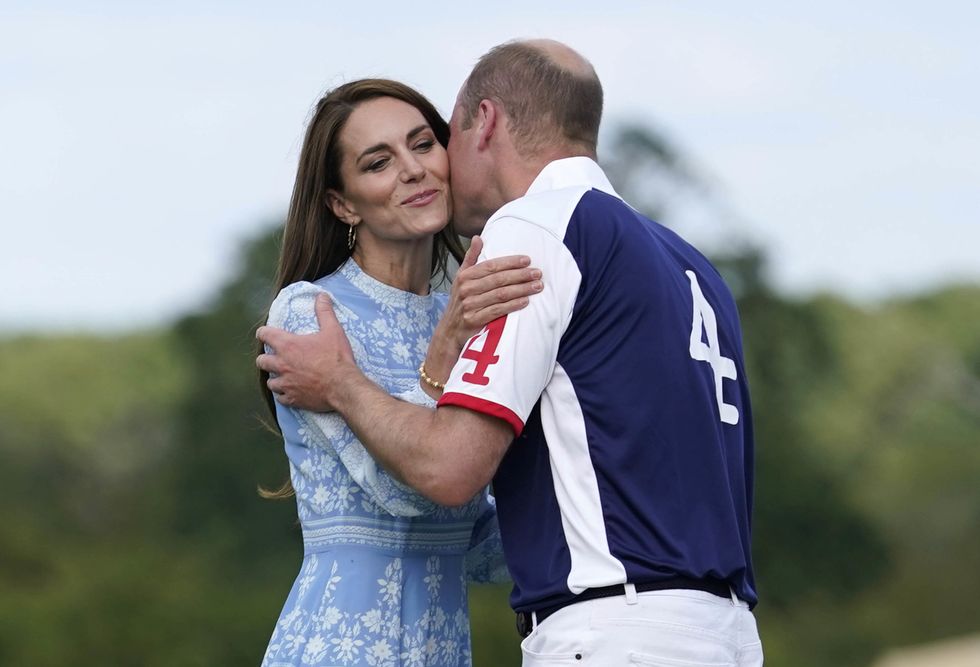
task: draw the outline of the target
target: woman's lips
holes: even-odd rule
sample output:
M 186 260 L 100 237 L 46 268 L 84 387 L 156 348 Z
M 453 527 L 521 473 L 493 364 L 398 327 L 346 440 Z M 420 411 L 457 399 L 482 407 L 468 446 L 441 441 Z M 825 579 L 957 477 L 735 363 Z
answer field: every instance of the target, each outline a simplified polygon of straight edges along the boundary
M 425 206 L 432 202 L 440 192 L 437 190 L 424 190 L 404 200 L 401 205 L 411 207 L 420 207 Z

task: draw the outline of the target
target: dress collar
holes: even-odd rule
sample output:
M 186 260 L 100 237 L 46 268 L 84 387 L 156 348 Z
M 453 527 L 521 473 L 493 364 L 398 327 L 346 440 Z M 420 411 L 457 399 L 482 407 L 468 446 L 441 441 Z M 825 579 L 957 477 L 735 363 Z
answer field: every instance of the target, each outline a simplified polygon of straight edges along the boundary
M 420 295 L 402 290 L 382 282 L 364 272 L 353 258 L 349 258 L 337 271 L 355 287 L 375 300 L 385 305 L 397 308 L 420 307 L 428 307 L 433 301 L 434 292 L 431 288 L 427 295 Z

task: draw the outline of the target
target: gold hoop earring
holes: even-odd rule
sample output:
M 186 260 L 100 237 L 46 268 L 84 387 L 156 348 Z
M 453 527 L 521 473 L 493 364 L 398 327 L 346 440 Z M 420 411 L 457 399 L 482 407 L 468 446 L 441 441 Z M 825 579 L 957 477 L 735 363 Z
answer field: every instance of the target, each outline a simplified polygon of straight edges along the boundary
M 349 229 L 347 237 L 347 241 L 348 249 L 352 251 L 354 248 L 356 241 L 356 231 L 354 225 L 349 225 Z

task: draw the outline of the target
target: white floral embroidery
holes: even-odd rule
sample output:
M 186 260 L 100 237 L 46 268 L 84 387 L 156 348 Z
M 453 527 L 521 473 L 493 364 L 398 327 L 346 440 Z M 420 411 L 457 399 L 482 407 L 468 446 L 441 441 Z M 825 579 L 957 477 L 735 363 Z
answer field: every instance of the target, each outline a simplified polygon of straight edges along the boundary
M 339 629 L 339 636 L 332 637 L 331 642 L 334 646 L 334 658 L 343 662 L 346 664 L 354 660 L 359 653 L 364 641 L 357 638 L 360 633 L 360 625 L 356 622 L 351 625 L 341 622 Z
M 318 634 L 310 639 L 303 654 L 302 658 L 303 664 L 313 664 L 322 660 L 326 653 L 327 645 L 324 638 Z
M 373 609 L 361 616 L 361 620 L 366 630 L 377 633 L 382 629 L 382 617 L 379 609 Z
M 315 574 L 318 564 L 316 555 L 312 555 L 303 568 L 299 578 L 299 595 L 301 596 L 305 595 L 311 585 L 316 579 Z
M 369 650 L 372 657 L 379 661 L 387 661 L 395 656 L 387 639 L 379 639 L 370 648 Z
M 331 606 L 324 610 L 322 624 L 327 628 L 331 628 L 339 622 L 343 616 L 339 609 Z
M 341 576 L 337 576 L 338 565 L 336 561 L 334 561 L 331 570 L 330 575 L 327 579 L 325 586 L 325 592 L 328 594 L 333 594 L 337 585 L 341 580 Z
M 458 661 L 459 649 L 459 645 L 457 641 L 453 639 L 444 639 L 440 645 L 440 656 L 442 661 L 446 664 L 454 664 Z
M 419 356 L 423 358 L 426 354 L 428 349 L 428 341 L 423 336 L 419 336 L 415 342 L 414 349 L 414 353 Z
M 427 570 L 429 574 L 424 579 L 430 593 L 437 592 L 442 579 L 442 575 L 438 573 L 439 562 L 438 559 L 433 557 L 428 559 L 427 564 Z
M 395 559 L 385 568 L 385 578 L 376 580 L 380 587 L 378 592 L 382 603 L 397 604 L 400 595 L 401 587 L 401 559 Z
M 466 582 L 499 580 L 504 567 L 492 498 L 483 494 L 460 508 L 439 507 L 392 477 L 373 460 L 339 415 L 309 413 L 279 406 L 277 410 L 286 448 L 306 552 L 303 565 L 273 633 L 263 660 L 263 666 L 469 667 L 471 663 Z M 443 294 L 419 296 L 397 290 L 368 277 L 351 260 L 335 273 L 315 283 L 298 283 L 285 288 L 270 309 L 269 323 L 299 334 L 318 331 L 314 303 L 317 293 L 331 293 L 335 313 L 348 336 L 357 363 L 369 378 L 402 400 L 430 407 L 435 403 L 419 386 L 417 370 L 447 298 Z
M 395 359 L 403 363 L 406 363 L 410 356 L 410 351 L 408 346 L 403 342 L 398 342 L 392 346 L 392 353 Z

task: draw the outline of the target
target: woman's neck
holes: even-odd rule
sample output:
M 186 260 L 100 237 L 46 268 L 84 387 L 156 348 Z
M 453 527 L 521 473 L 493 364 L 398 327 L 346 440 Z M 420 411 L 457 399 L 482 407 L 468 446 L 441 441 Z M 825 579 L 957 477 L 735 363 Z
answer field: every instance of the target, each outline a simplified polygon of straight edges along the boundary
M 351 256 L 364 273 L 381 282 L 397 289 L 420 295 L 427 295 L 430 290 L 430 284 L 432 249 L 432 241 L 430 237 L 418 241 L 396 242 L 389 244 L 382 244 L 372 239 L 365 239 L 362 244 L 358 238 L 358 243 Z

